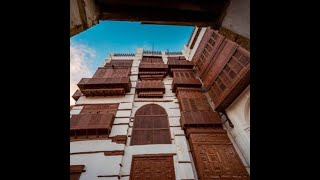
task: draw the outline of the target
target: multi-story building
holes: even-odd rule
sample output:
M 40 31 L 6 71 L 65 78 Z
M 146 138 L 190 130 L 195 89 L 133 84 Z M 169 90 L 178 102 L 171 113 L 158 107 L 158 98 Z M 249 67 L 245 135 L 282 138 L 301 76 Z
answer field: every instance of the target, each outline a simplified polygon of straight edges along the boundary
M 83 78 L 78 84 L 79 90 L 72 96 L 76 101 L 70 112 L 70 165 L 71 179 L 79 179 L 83 180 L 100 179 L 108 180 L 117 179 L 249 179 L 250 169 L 250 56 L 247 46 L 242 47 L 211 28 L 195 28 L 188 43 L 181 52 L 167 52 L 147 51 L 141 48 L 137 49 L 135 54 L 110 54 L 103 65 L 98 68 L 92 78 Z

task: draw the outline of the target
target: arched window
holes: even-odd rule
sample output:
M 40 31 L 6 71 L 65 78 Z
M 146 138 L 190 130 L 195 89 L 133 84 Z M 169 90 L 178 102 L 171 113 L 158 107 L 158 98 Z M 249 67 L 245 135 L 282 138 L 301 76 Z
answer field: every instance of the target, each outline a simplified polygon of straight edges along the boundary
M 156 104 L 149 104 L 143 106 L 137 110 L 134 118 L 133 131 L 132 130 L 131 144 L 129 145 L 136 145 L 157 144 L 171 144 L 171 139 L 169 125 L 168 116 L 165 109 L 162 107 Z

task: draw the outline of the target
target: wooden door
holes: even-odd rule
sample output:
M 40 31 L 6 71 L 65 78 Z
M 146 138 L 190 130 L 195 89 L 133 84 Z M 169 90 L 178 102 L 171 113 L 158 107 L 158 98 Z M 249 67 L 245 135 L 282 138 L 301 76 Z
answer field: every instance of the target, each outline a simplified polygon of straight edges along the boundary
M 249 175 L 246 169 L 236 151 L 228 137 L 226 131 L 222 129 L 190 129 L 186 131 L 189 136 L 189 142 L 191 150 L 192 156 L 193 156 L 199 180 L 220 179 L 244 179 L 242 180 L 250 179 Z

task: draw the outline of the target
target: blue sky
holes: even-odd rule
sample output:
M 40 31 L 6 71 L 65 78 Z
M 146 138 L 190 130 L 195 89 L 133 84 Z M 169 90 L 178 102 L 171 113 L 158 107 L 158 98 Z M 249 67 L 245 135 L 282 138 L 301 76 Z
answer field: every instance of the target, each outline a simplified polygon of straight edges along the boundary
M 101 66 L 107 56 L 111 53 L 135 53 L 137 48 L 143 48 L 147 50 L 152 50 L 152 44 L 155 51 L 181 51 L 189 39 L 193 28 L 192 26 L 183 26 L 161 25 L 140 24 L 140 22 L 110 21 L 102 21 L 97 25 L 81 33 L 70 38 L 70 96 L 74 93 L 77 88 L 76 84 L 80 81 L 81 78 L 90 78 L 98 67 Z M 74 100 L 70 98 L 70 104 L 74 104 Z
M 78 44 L 79 43 L 87 46 L 95 50 L 96 55 L 94 61 L 94 66 L 100 66 L 109 53 L 113 52 L 116 53 L 134 53 L 137 48 L 141 47 L 146 48 L 150 50 L 152 49 L 152 44 L 154 44 L 154 50 L 165 51 L 169 50 L 170 51 L 181 51 L 183 47 L 187 42 L 191 34 L 193 27 L 191 26 L 182 26 L 160 25 L 154 25 L 140 24 L 140 22 L 108 21 L 102 21 L 97 25 L 71 38 L 71 41 Z

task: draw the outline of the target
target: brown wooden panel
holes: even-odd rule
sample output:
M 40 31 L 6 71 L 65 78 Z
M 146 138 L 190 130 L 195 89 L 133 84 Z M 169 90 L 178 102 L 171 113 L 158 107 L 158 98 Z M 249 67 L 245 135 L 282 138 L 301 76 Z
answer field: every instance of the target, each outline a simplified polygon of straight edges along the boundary
M 70 180 L 79 180 L 81 175 L 81 173 L 70 173 Z
M 142 92 L 138 93 L 138 97 L 141 98 L 162 98 L 164 93 L 161 91 L 151 91 L 147 92 Z
M 168 66 L 167 64 L 159 63 L 145 63 L 141 62 L 139 65 L 139 69 L 138 78 L 142 80 L 143 79 L 148 79 L 153 80 L 151 79 L 158 80 L 156 79 L 162 80 L 167 74 L 168 70 Z
M 72 115 L 70 119 L 70 139 L 89 139 L 104 138 L 108 137 L 109 134 L 111 130 L 115 116 L 113 114 L 109 113 L 107 114 L 86 114 Z
M 209 111 L 191 111 L 181 112 L 180 122 L 182 127 L 185 129 L 192 127 L 222 127 L 222 122 L 220 117 L 219 114 L 211 110 Z
M 142 155 L 138 156 L 133 156 L 132 163 L 131 167 L 130 180 L 175 180 L 175 174 L 174 169 L 173 156 L 171 155 L 151 155 L 145 156 Z
M 124 155 L 124 150 L 117 150 L 113 151 L 105 151 L 104 154 L 106 156 L 111 156 L 120 155 Z
M 162 57 L 150 56 L 143 56 L 142 61 L 141 59 L 141 63 L 154 63 L 152 64 L 159 63 L 164 63 Z
M 136 87 L 137 93 L 143 92 L 154 91 L 159 91 L 165 93 L 165 87 L 163 82 L 158 80 L 156 81 L 152 80 L 148 81 L 147 80 L 145 81 L 138 81 Z
M 170 74 L 172 74 L 172 69 L 193 69 L 194 65 L 195 64 L 191 61 L 183 60 L 177 60 L 171 59 L 167 61 L 168 67 L 168 71 L 169 69 Z
M 126 93 L 125 89 L 123 88 L 104 88 L 102 89 L 88 89 L 82 90 L 83 94 L 83 95 L 88 96 L 118 96 L 125 95 Z
M 157 63 L 159 64 L 153 63 L 154 64 L 148 63 L 142 63 L 142 61 L 139 65 L 139 71 L 142 70 L 146 71 L 155 70 L 164 69 L 165 71 L 168 67 L 168 65 L 166 64 L 161 64 Z
M 111 113 L 115 115 L 118 109 L 119 103 L 115 103 L 113 104 L 92 104 L 84 105 L 84 106 L 81 111 L 80 114 L 106 114 Z
M 200 80 L 195 78 L 183 78 L 179 77 L 181 78 L 173 78 L 172 87 L 172 91 L 175 92 L 178 87 L 181 88 L 179 87 L 186 88 L 201 88 L 202 86 L 202 84 Z
M 149 105 L 145 105 L 138 109 L 135 115 L 131 140 L 131 145 L 157 144 L 171 144 L 171 140 L 168 116 L 164 108 L 156 104 L 147 104 Z
M 165 78 L 166 72 L 152 72 L 150 73 L 140 72 L 138 77 L 139 77 L 140 80 L 163 80 Z
M 212 60 L 212 62 L 208 68 L 206 75 L 204 76 L 202 80 L 205 88 L 208 90 L 212 85 L 214 81 L 227 63 L 230 59 L 236 50 L 238 46 L 236 43 L 231 41 L 227 39 L 223 40 L 226 42 L 221 51 L 217 56 L 216 59 Z
M 76 102 L 82 95 L 82 93 L 78 88 L 72 96 L 72 97 Z
M 106 78 L 123 77 L 128 77 L 130 75 L 131 69 L 129 68 L 109 68 L 99 67 L 95 73 L 92 78 Z
M 170 58 L 167 62 L 168 66 L 170 67 L 175 66 L 179 67 L 180 66 L 193 67 L 194 63 L 192 61 L 182 60 Z
M 127 138 L 127 136 L 125 135 L 118 135 L 113 137 L 112 138 L 112 142 L 115 142 L 119 144 L 126 144 Z
M 225 37 L 219 34 L 218 31 L 214 31 L 211 36 L 204 49 L 202 56 L 200 57 L 198 63 L 197 61 L 196 69 L 200 76 L 201 77 L 203 77 L 203 75 L 207 70 L 209 66 L 210 68 L 209 64 L 213 62 L 215 59 L 217 54 L 219 54 L 223 45 L 224 45 L 223 41 L 225 38 Z
M 70 165 L 70 173 L 73 173 L 78 172 L 79 173 L 84 172 L 84 167 L 86 166 L 82 165 Z
M 123 95 L 127 92 L 130 92 L 131 84 L 130 78 L 128 77 L 115 77 L 113 78 L 82 78 L 78 84 L 77 84 L 82 93 L 87 96 L 94 95 L 98 96 L 115 95 Z
M 182 112 L 189 111 L 207 111 L 212 110 L 212 109 L 207 99 L 189 98 L 180 98 L 179 101 L 180 109 Z
M 250 83 L 250 55 L 248 51 L 241 47 L 238 47 L 224 67 L 215 80 L 214 78 L 213 84 L 209 90 L 209 94 L 215 105 L 215 109 L 218 111 L 222 111 L 230 105 L 241 93 Z
M 110 62 L 105 64 L 105 67 L 112 68 L 130 68 L 132 66 L 133 60 L 111 60 Z
M 194 64 L 198 64 L 197 63 L 203 52 L 203 51 L 214 31 L 214 30 L 210 28 L 206 28 L 206 30 L 204 34 L 196 51 L 193 57 L 192 62 L 194 62 Z
M 177 56 L 173 57 L 167 57 L 168 60 L 185 60 L 187 59 L 183 56 Z
M 177 88 L 176 93 L 176 95 L 178 99 L 185 98 L 194 98 L 207 99 L 205 95 L 202 91 L 203 90 L 201 90 L 197 88 L 194 89 L 190 88 Z
M 199 179 L 248 179 L 250 178 L 248 173 L 227 135 L 226 131 L 222 129 L 216 132 L 202 131 L 202 129 L 194 133 L 192 132 L 188 132 L 189 136 L 189 142 L 193 159 L 194 159 Z
M 85 171 L 84 168 L 86 166 L 82 165 L 70 165 L 70 180 L 79 180 L 81 175 L 81 173 Z
M 175 69 L 175 70 L 172 71 L 173 77 L 184 78 L 195 78 L 194 74 L 192 70 L 187 71 L 183 70 L 179 70 L 181 71 Z
M 110 63 L 115 65 L 122 66 L 130 66 L 131 67 L 133 63 L 133 60 L 111 60 Z

